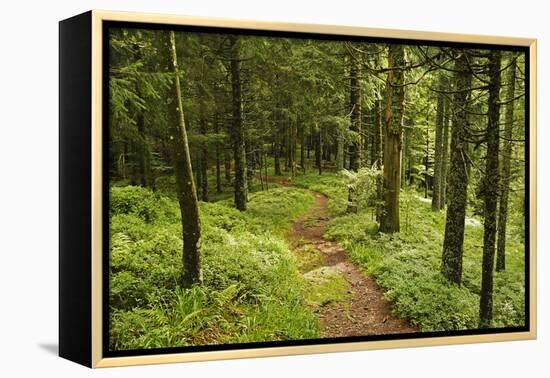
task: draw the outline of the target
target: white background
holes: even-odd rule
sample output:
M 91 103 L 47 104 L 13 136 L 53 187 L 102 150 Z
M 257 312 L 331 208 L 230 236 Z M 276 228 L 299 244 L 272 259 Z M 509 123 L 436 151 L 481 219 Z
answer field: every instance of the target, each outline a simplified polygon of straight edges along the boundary
M 123 377 L 261 376 L 266 377 L 315 376 L 324 377 L 352 375 L 394 377 L 474 377 L 482 374 L 499 377 L 548 376 L 550 353 L 547 306 L 548 286 L 549 206 L 548 191 L 549 133 L 547 127 L 549 96 L 548 81 L 550 22 L 544 1 L 519 0 L 511 1 L 423 1 L 419 0 L 363 1 L 339 0 L 323 1 L 275 0 L 265 1 L 227 0 L 223 1 L 157 0 L 117 0 L 93 1 L 75 0 L 66 2 L 7 0 L 1 2 L 0 41 L 0 221 L 0 377 L 35 376 L 78 377 L 84 376 Z M 539 158 L 539 233 L 538 259 L 539 340 L 533 341 L 360 352 L 112 369 L 93 371 L 56 357 L 57 340 L 58 152 L 58 21 L 93 8 L 306 23 L 319 23 L 465 33 L 535 37 L 539 39 L 538 80 L 539 125 L 538 130 Z

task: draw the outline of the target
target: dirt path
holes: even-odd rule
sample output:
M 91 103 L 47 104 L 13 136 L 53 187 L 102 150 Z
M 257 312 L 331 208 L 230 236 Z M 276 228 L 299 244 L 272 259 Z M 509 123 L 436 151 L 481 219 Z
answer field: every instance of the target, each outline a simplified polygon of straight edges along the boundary
M 374 335 L 417 332 L 407 321 L 394 317 L 391 313 L 390 303 L 383 297 L 383 289 L 370 277 L 361 272 L 350 260 L 345 250 L 337 244 L 323 238 L 329 218 L 327 205 L 328 199 L 323 194 L 311 191 L 316 203 L 304 214 L 293 222 L 292 229 L 287 236 L 291 246 L 296 254 L 305 253 L 314 249 L 320 257 L 316 263 L 306 267 L 306 271 L 302 270 L 305 279 L 314 281 L 320 277 L 327 277 L 331 275 L 339 275 L 345 280 L 347 288 L 343 296 L 345 300 L 323 302 L 319 304 L 318 312 L 323 337 L 336 337 Z M 287 180 L 273 177 L 267 180 L 286 186 L 292 186 Z

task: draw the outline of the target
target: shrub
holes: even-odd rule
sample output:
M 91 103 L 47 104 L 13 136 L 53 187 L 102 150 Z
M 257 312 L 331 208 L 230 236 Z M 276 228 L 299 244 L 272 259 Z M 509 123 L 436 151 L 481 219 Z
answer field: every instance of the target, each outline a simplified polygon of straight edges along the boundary
M 305 300 L 305 285 L 297 269 L 295 259 L 283 239 L 291 219 L 307 208 L 314 201 L 306 191 L 290 188 L 278 188 L 270 191 L 278 200 L 273 202 L 271 195 L 257 193 L 250 196 L 249 211 L 244 213 L 227 206 L 227 202 L 201 203 L 202 245 L 204 286 L 187 289 L 180 288 L 182 242 L 178 203 L 174 200 L 138 187 L 119 187 L 111 189 L 110 253 L 110 265 L 111 347 L 118 349 L 150 348 L 196 344 L 313 338 L 318 336 L 317 320 Z
M 161 197 L 155 194 L 148 189 L 136 186 L 129 186 L 121 187 L 113 186 L 110 190 L 109 203 L 111 216 L 116 215 L 134 215 L 142 219 L 146 222 L 151 223 L 161 218 L 168 217 L 173 219 L 177 213 L 176 209 L 168 199 Z
M 329 198 L 328 204 L 329 214 L 333 216 L 344 214 L 347 206 L 347 189 L 344 182 L 343 177 L 335 174 L 327 173 L 320 175 L 316 173 L 308 173 L 308 174 L 296 176 L 291 182 L 299 187 L 303 187 L 313 191 L 321 193 L 325 195 Z
M 328 225 L 325 237 L 339 242 L 348 250 L 353 260 L 376 279 L 386 291 L 386 296 L 392 303 L 393 312 L 400 317 L 406 318 L 423 331 L 440 331 L 478 328 L 479 299 L 481 279 L 481 259 L 483 239 L 483 227 L 477 222 L 469 222 L 465 231 L 462 286 L 458 287 L 446 281 L 440 273 L 440 263 L 445 223 L 444 213 L 430 211 L 430 204 L 420 200 L 416 192 L 406 190 L 401 193 L 401 211 L 402 231 L 397 234 L 378 234 L 378 226 L 371 211 L 367 210 L 334 218 Z M 524 290 L 525 285 L 524 266 L 524 244 L 515 238 L 507 238 L 507 271 L 494 274 L 494 327 L 518 327 L 524 324 Z M 343 193 L 333 191 L 332 193 L 344 197 Z

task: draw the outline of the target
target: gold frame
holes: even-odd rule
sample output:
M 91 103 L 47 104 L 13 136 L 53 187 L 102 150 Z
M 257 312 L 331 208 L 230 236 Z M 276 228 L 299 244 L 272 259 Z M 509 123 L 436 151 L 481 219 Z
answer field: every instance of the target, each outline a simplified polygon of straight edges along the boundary
M 92 367 L 110 367 L 136 365 L 260 357 L 381 349 L 520 340 L 536 339 L 536 310 L 536 228 L 537 214 L 536 197 L 537 193 L 536 146 L 536 56 L 537 39 L 414 31 L 345 26 L 265 22 L 214 18 L 153 14 L 101 11 L 95 9 L 92 13 L 92 255 Z M 258 30 L 334 34 L 339 35 L 362 36 L 434 41 L 508 45 L 528 47 L 530 56 L 530 231 L 529 239 L 530 249 L 530 294 L 530 331 L 493 334 L 452 336 L 411 339 L 357 342 L 334 344 L 277 347 L 153 355 L 102 358 L 102 183 L 102 21 L 118 21 L 182 25 L 222 27 Z

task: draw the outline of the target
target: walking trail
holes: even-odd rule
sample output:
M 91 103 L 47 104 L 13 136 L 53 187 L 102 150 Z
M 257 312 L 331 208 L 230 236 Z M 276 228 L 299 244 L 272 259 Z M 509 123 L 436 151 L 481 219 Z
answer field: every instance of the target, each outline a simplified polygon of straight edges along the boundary
M 366 275 L 355 265 L 351 262 L 345 250 L 337 244 L 325 239 L 324 235 L 328 220 L 327 197 L 321 193 L 310 191 L 315 200 L 314 205 L 301 216 L 293 222 L 292 228 L 287 237 L 291 247 L 301 261 L 300 254 L 311 254 L 313 250 L 317 254 L 316 258 L 307 257 L 306 261 L 314 260 L 314 264 L 306 264 L 305 269 L 301 269 L 304 277 L 313 285 L 325 283 L 331 277 L 345 283 L 343 294 L 317 304 L 322 336 L 327 338 L 334 337 L 376 335 L 418 332 L 405 320 L 392 316 L 390 303 L 384 298 L 384 292 L 374 279 Z M 275 177 L 267 177 L 269 181 L 285 186 L 293 186 L 286 179 Z

